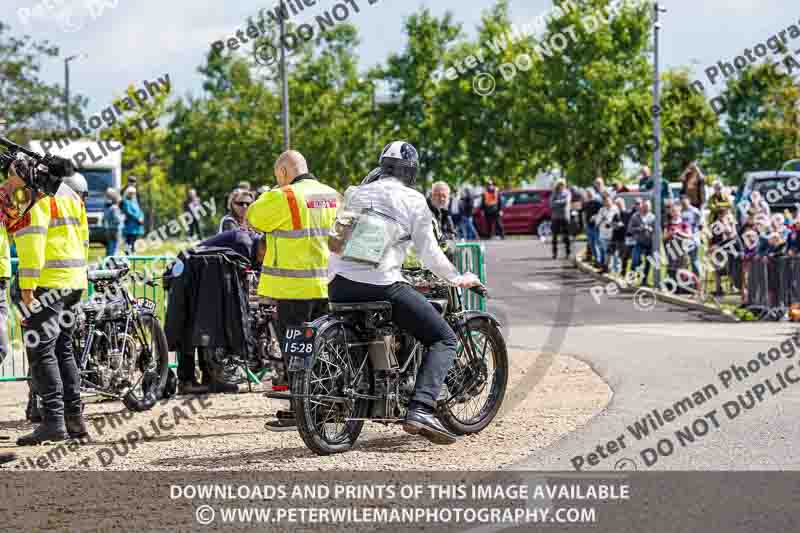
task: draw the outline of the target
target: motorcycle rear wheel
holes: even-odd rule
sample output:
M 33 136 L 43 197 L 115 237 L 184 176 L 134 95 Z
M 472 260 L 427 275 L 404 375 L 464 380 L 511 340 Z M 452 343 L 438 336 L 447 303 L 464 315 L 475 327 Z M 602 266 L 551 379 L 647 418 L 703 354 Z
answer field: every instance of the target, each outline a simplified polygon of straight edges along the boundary
M 291 391 L 295 395 L 322 395 L 341 398 L 344 402 L 327 401 L 305 397 L 293 398 L 292 403 L 299 434 L 308 448 L 316 454 L 324 456 L 348 451 L 353 447 L 363 428 L 364 420 L 347 420 L 348 418 L 367 418 L 370 401 L 362 399 L 346 399 L 343 388 L 352 386 L 363 393 L 371 391 L 373 387 L 372 369 L 367 359 L 359 378 L 360 387 L 351 385 L 366 356 L 366 351 L 361 347 L 347 347 L 347 341 L 354 342 L 357 336 L 351 329 L 343 325 L 338 325 L 321 333 L 316 340 L 310 369 L 290 372 Z

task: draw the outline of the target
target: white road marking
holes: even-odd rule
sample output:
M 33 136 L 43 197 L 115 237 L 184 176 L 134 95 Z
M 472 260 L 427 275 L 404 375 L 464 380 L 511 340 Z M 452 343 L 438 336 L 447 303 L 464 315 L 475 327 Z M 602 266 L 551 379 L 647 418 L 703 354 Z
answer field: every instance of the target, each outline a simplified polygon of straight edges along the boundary
M 680 326 L 673 324 L 646 324 L 605 325 L 589 326 L 583 329 L 590 329 L 599 333 L 611 333 L 617 335 L 639 335 L 663 337 L 693 338 L 707 340 L 739 341 L 764 343 L 776 340 L 785 340 L 784 336 L 794 333 L 794 329 L 787 328 L 778 330 L 764 331 L 762 336 L 749 336 L 733 335 L 732 328 L 742 327 L 736 324 L 723 329 L 700 324 L 695 324 Z
M 553 283 L 543 282 L 533 282 L 516 282 L 512 283 L 513 286 L 521 290 L 528 292 L 535 292 L 554 291 L 559 289 L 559 285 Z

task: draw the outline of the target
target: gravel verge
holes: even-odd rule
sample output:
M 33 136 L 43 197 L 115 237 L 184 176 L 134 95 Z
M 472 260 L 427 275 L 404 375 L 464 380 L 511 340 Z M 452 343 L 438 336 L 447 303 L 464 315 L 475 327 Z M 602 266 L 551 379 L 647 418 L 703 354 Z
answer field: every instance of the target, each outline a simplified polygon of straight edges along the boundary
M 153 470 L 208 471 L 231 470 L 338 471 L 496 470 L 519 462 L 580 427 L 605 408 L 611 397 L 611 389 L 586 364 L 571 357 L 558 356 L 542 381 L 508 412 L 504 411 L 483 433 L 463 438 L 455 445 L 445 447 L 432 445 L 423 439 L 408 435 L 397 425 L 366 424 L 355 449 L 348 453 L 320 458 L 307 450 L 297 432 L 274 433 L 263 429 L 268 415 L 285 406 L 283 402 L 268 399 L 259 392 L 253 394 L 215 395 L 205 400 L 207 407 L 197 398 L 179 397 L 144 413 L 129 413 L 117 402 L 89 402 L 86 409 L 93 441 L 69 448 L 49 446 L 18 448 L 12 444 L 18 436 L 32 429 L 23 417 L 27 388 L 25 384 L 0 384 L 0 435 L 10 436 L 12 441 L 0 441 L 0 451 L 15 451 L 21 460 L 5 467 L 14 469 L 65 470 Z M 538 353 L 511 349 L 511 376 L 507 393 L 515 392 L 528 369 L 532 369 Z M 147 438 L 134 443 L 135 447 L 123 443 L 131 431 Z M 158 419 L 173 427 L 156 433 Z

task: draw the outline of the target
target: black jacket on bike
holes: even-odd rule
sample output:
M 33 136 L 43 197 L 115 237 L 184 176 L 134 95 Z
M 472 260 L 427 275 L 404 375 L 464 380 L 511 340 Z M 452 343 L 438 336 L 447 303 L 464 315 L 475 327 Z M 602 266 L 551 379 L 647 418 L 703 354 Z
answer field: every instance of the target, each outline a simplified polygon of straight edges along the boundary
M 165 277 L 165 285 L 169 290 L 165 327 L 165 332 L 169 349 L 193 356 L 196 347 L 221 348 L 232 354 L 247 354 L 256 348 L 250 322 L 248 306 L 248 287 L 245 271 L 250 261 L 230 249 L 198 247 L 181 253 Z M 181 371 L 181 378 L 191 379 Z M 179 370 L 183 370 L 183 366 L 179 364 Z

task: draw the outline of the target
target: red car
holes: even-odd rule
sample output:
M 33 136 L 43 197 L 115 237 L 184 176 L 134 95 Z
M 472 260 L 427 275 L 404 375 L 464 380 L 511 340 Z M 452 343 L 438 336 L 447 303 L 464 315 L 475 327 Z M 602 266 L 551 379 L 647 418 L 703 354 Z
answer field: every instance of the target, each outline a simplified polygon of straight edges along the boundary
M 502 218 L 505 234 L 549 234 L 551 211 L 549 202 L 551 191 L 539 189 L 514 189 L 501 192 L 500 198 L 503 214 Z M 475 213 L 474 220 L 476 228 L 480 236 L 484 238 L 488 237 L 489 228 L 481 208 L 477 207 Z

